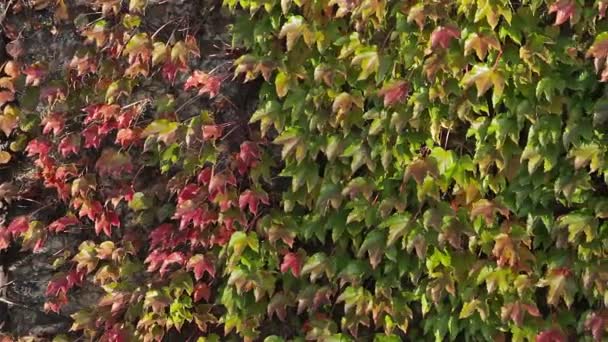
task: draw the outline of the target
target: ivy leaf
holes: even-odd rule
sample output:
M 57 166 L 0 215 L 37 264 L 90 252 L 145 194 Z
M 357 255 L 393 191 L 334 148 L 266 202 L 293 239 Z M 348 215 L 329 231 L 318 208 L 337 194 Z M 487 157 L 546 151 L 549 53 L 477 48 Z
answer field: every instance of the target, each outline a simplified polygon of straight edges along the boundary
M 361 69 L 361 72 L 358 77 L 358 80 L 364 80 L 368 78 L 371 74 L 377 72 L 380 64 L 378 53 L 375 49 L 367 49 L 360 52 L 356 53 L 352 60 L 351 65 L 359 65 Z
M 539 281 L 537 286 L 542 287 L 549 287 L 549 291 L 547 297 L 547 303 L 554 306 L 557 306 L 562 298 L 569 309 L 574 300 L 574 297 L 577 291 L 577 287 L 572 278 L 572 273 L 570 269 L 566 268 L 555 268 L 550 270 L 549 270 L 547 275 Z
M 409 90 L 409 84 L 404 81 L 393 81 L 383 87 L 378 93 L 378 95 L 384 97 L 384 106 L 387 107 L 393 106 L 396 104 L 404 102 L 407 98 Z
M 474 84 L 476 85 L 478 98 L 482 96 L 493 86 L 493 99 L 499 99 L 502 95 L 505 84 L 502 74 L 493 68 L 490 68 L 484 65 L 475 65 L 463 78 L 461 81 L 461 85 L 465 86 L 465 89 Z
M 464 46 L 465 56 L 470 54 L 473 49 L 480 60 L 484 60 L 487 55 L 489 47 L 500 52 L 501 48 L 499 41 L 493 36 L 486 34 L 482 34 L 472 33 L 467 39 Z
M 300 275 L 302 264 L 302 255 L 299 253 L 288 252 L 283 258 L 283 261 L 280 267 L 281 273 L 286 273 L 290 270 L 294 277 L 299 277 Z
M 558 26 L 564 23 L 568 20 L 570 20 L 571 24 L 574 24 L 574 14 L 576 8 L 576 4 L 574 0 L 556 0 L 549 8 L 549 14 L 556 13 L 556 17 L 554 25 Z
M 584 233 L 586 238 L 585 242 L 591 242 L 597 237 L 597 228 L 599 224 L 598 219 L 592 215 L 589 215 L 582 212 L 574 212 L 560 217 L 558 220 L 560 226 L 568 228 L 568 241 L 572 243 L 577 243 L 578 238 L 581 233 Z
M 286 38 L 287 51 L 291 51 L 297 41 L 301 37 L 303 37 L 306 44 L 309 46 L 313 43 L 314 39 L 314 34 L 310 30 L 305 22 L 303 17 L 298 15 L 290 16 L 286 23 L 282 27 L 279 33 L 279 38 L 281 39 Z
M 219 77 L 213 76 L 204 72 L 199 70 L 195 70 L 191 76 L 187 79 L 184 85 L 184 89 L 187 90 L 191 88 L 199 88 L 198 95 L 207 94 L 212 98 L 218 95 L 220 91 L 221 84 L 221 80 Z
M 473 219 L 480 216 L 484 218 L 487 225 L 490 226 L 493 224 L 495 217 L 496 213 L 500 213 L 507 218 L 509 218 L 510 212 L 507 208 L 498 203 L 494 201 L 490 201 L 486 199 L 481 199 L 473 204 L 471 212 L 471 216 Z
M 439 26 L 432 32 L 431 37 L 431 47 L 435 48 L 439 47 L 446 50 L 449 46 L 452 39 L 460 39 L 460 31 L 458 27 L 452 26 Z
M 358 251 L 357 255 L 360 259 L 367 251 L 370 261 L 370 263 L 374 269 L 378 266 L 385 251 L 386 241 L 386 236 L 382 230 L 372 230 L 365 238 Z
M 191 257 L 186 264 L 186 268 L 189 270 L 194 270 L 195 280 L 200 280 L 203 276 L 205 272 L 208 273 L 211 278 L 215 278 L 215 268 L 214 264 L 211 259 L 207 256 L 200 254 L 196 254 Z
M 130 158 L 128 154 L 123 153 L 111 148 L 107 148 L 102 151 L 101 157 L 96 161 L 95 167 L 101 176 L 108 175 L 118 178 L 125 173 L 129 173 L 133 171 L 133 165 Z
M 560 330 L 556 329 L 549 329 L 551 330 L 547 330 L 543 331 L 536 336 L 536 342 L 567 342 L 567 338 Z
M 389 232 L 386 244 L 387 248 L 388 247 L 392 246 L 398 239 L 404 236 L 411 227 L 412 222 L 411 217 L 409 213 L 403 213 L 399 214 L 395 214 L 380 224 L 379 228 L 388 228 Z

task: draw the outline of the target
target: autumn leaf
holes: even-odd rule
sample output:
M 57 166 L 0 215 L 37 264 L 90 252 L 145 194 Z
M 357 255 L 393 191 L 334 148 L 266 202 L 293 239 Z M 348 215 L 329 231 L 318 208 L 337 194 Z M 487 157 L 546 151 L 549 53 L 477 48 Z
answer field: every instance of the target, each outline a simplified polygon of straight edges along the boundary
M 24 215 L 15 218 L 11 221 L 7 228 L 7 232 L 11 234 L 14 238 L 14 236 L 19 236 L 25 233 L 29 228 L 29 224 L 28 217 Z
M 484 60 L 487 55 L 489 47 L 500 52 L 501 48 L 499 41 L 493 35 L 485 34 L 480 34 L 474 33 L 469 35 L 466 41 L 464 46 L 465 56 L 470 54 L 474 50 L 476 54 L 480 60 Z
M 495 217 L 496 213 L 500 213 L 507 218 L 509 218 L 510 212 L 507 208 L 500 204 L 495 201 L 490 201 L 486 199 L 482 199 L 475 202 L 472 206 L 471 213 L 471 217 L 475 218 L 480 216 L 484 218 L 487 225 L 490 226 L 493 224 Z
M 452 39 L 460 39 L 460 31 L 457 27 L 453 26 L 439 26 L 432 32 L 430 42 L 431 40 L 431 47 L 435 48 L 439 47 L 446 50 L 449 46 Z
M 196 254 L 191 257 L 186 264 L 186 268 L 189 270 L 193 270 L 195 276 L 195 280 L 200 280 L 203 276 L 205 272 L 208 273 L 211 278 L 215 278 L 215 267 L 213 261 L 207 256 L 200 254 Z
M 64 231 L 67 227 L 79 224 L 81 222 L 74 216 L 65 216 L 53 221 L 50 225 L 49 223 L 48 230 L 51 232 L 58 233 Z
M 207 94 L 212 98 L 218 95 L 220 90 L 221 84 L 221 79 L 215 76 L 210 75 L 204 72 L 199 70 L 195 70 L 191 76 L 187 79 L 184 85 L 184 89 L 187 90 L 191 88 L 199 88 L 198 95 Z
M 383 87 L 378 93 L 378 95 L 384 97 L 384 106 L 387 107 L 393 106 L 393 105 L 404 102 L 407 98 L 409 90 L 409 86 L 407 82 L 403 81 L 396 81 L 388 84 Z
M 493 68 L 482 65 L 475 65 L 463 78 L 460 84 L 467 88 L 474 84 L 476 84 L 478 98 L 482 96 L 493 86 L 493 99 L 498 99 L 501 97 L 504 90 L 505 82 L 501 73 Z
M 569 19 L 573 25 L 574 23 L 574 19 L 576 4 L 574 0 L 556 0 L 549 8 L 549 14 L 556 13 L 556 17 L 554 25 L 558 26 L 564 23 Z
M 572 277 L 572 271 L 567 268 L 553 268 L 547 272 L 547 275 L 539 281 L 537 286 L 542 287 L 549 287 L 549 291 L 547 297 L 547 303 L 554 306 L 557 306 L 562 298 L 569 309 L 575 299 L 573 298 L 577 292 L 577 287 Z
M 57 136 L 63 129 L 65 125 L 65 118 L 63 113 L 56 112 L 48 115 L 44 117 L 42 121 L 43 129 L 43 134 L 49 134 L 52 130 L 53 135 Z
M 46 75 L 48 71 L 47 72 L 47 67 L 40 63 L 34 63 L 23 70 L 23 72 L 26 76 L 25 84 L 31 86 L 39 86 L 43 79 Z
M 239 197 L 239 206 L 242 210 L 248 207 L 250 212 L 255 215 L 257 215 L 258 205 L 260 201 L 264 204 L 269 205 L 269 199 L 267 193 L 260 191 L 255 192 L 247 188 Z
M 567 338 L 560 330 L 556 329 L 549 329 L 551 330 L 547 330 L 543 331 L 536 336 L 536 342 L 567 342 L 568 340 Z
M 132 172 L 133 168 L 130 156 L 127 154 L 123 153 L 111 148 L 107 148 L 103 150 L 101 155 L 95 164 L 95 168 L 99 173 L 100 176 L 109 175 L 115 177 L 119 177 L 124 174 Z
M 80 145 L 81 141 L 80 135 L 75 134 L 71 134 L 63 138 L 58 145 L 58 149 L 61 154 L 64 158 L 72 154 L 77 154 L 80 149 Z
M 283 261 L 280 267 L 281 273 L 285 273 L 289 271 L 296 277 L 300 276 L 302 265 L 302 257 L 299 253 L 289 252 L 283 257 Z

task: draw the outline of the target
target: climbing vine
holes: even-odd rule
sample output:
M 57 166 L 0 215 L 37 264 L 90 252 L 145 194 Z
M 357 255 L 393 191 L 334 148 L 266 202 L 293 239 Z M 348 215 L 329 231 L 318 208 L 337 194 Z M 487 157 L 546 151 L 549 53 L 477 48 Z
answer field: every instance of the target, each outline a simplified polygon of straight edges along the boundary
M 8 61 L 2 65 L 0 135 L 10 141 L 0 153 L 0 163 L 8 167 L 24 160 L 32 161 L 32 179 L 53 200 L 32 211 L 12 215 L 0 229 L 0 250 L 15 244 L 36 254 L 53 235 L 72 234 L 81 244 L 56 256 L 56 274 L 47 286 L 45 310 L 64 313 L 72 293 L 87 284 L 101 291 L 96 306 L 75 311 L 71 332 L 54 337 L 59 342 L 78 336 L 97 341 L 159 341 L 165 339 L 297 341 L 503 340 L 528 341 L 602 340 L 608 324 L 608 264 L 605 260 L 608 234 L 607 92 L 608 22 L 606 1 L 560 0 L 460 0 L 456 1 L 330 0 L 225 0 L 224 5 L 233 15 L 232 44 L 212 53 L 201 48 L 194 23 L 176 19 L 154 28 L 147 24 L 149 7 L 169 5 L 136 0 L 91 1 L 92 14 L 75 17 L 68 0 L 31 6 L 16 1 L 10 10 L 52 13 L 51 25 L 72 25 L 83 45 L 68 61 L 40 60 L 24 52 L 19 31 L 6 29 Z M 225 93 L 229 81 L 260 82 L 258 109 L 241 117 L 226 118 L 225 112 L 240 110 Z M 0 198 L 8 205 L 28 198 L 10 182 L 0 183 Z M 228 64 L 206 63 L 220 53 L 230 57 Z

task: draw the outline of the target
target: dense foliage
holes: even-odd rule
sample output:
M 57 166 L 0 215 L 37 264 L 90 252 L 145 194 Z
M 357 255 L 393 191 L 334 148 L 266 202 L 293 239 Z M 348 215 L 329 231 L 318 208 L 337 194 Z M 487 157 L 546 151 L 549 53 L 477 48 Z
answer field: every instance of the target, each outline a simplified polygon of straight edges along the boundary
M 243 141 L 225 139 L 242 124 L 214 121 L 214 113 L 231 104 L 218 100 L 193 118 L 179 115 L 182 106 L 169 93 L 141 99 L 137 90 L 152 78 L 212 99 L 221 98 L 221 83 L 232 75 L 192 67 L 190 61 L 201 56 L 195 36 L 182 29 L 165 42 L 144 28 L 145 1 L 97 1 L 101 12 L 78 24 L 79 34 L 91 44 L 67 63 L 65 73 L 48 74 L 45 61 L 21 62 L 16 34 L 10 50 L 14 59 L 4 65 L 0 96 L 4 107 L 0 128 L 12 142 L 0 155 L 4 164 L 23 152 L 35 162 L 40 181 L 65 205 L 65 212 L 48 223 L 36 219 L 36 212 L 14 217 L 0 231 L 0 249 L 15 243 L 33 251 L 42 248 L 48 235 L 84 230 L 92 232 L 76 251 L 67 251 L 57 261 L 58 274 L 48 287 L 47 310 L 59 311 L 68 300 L 70 289 L 91 281 L 103 290 L 98 306 L 75 313 L 73 329 L 91 339 L 107 341 L 159 340 L 175 329 L 206 340 L 321 340 L 325 341 L 474 340 L 554 341 L 601 340 L 608 325 L 608 242 L 608 96 L 603 82 L 608 80 L 608 1 L 555 0 L 435 0 L 431 1 L 343 0 L 225 0 L 235 15 L 232 43 L 249 51 L 235 61 L 234 76 L 245 81 L 264 78 L 258 107 Z M 6 201 L 17 195 L 9 183 L 3 183 L 0 194 Z M 65 4 L 58 0 L 54 20 L 67 19 Z

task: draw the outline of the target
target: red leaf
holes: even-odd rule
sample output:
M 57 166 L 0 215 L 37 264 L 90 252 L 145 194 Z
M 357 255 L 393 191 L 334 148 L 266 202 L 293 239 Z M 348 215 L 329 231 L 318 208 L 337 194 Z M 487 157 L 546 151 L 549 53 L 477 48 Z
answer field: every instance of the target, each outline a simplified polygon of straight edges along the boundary
M 153 272 L 157 270 L 161 265 L 164 261 L 168 253 L 157 249 L 157 250 L 152 251 L 145 260 L 144 262 L 148 264 L 147 272 Z
M 557 26 L 562 24 L 569 20 L 572 21 L 574 15 L 575 7 L 575 0 L 558 0 L 551 5 L 549 9 L 549 14 L 557 12 L 554 25 Z
M 188 78 L 184 86 L 184 89 L 187 90 L 191 88 L 198 88 L 199 90 L 198 94 L 201 95 L 207 93 L 212 98 L 219 94 L 220 89 L 221 85 L 221 79 L 217 77 L 208 74 L 199 70 L 195 70 L 193 74 Z
M 269 202 L 268 195 L 265 193 L 258 192 L 254 192 L 248 189 L 241 194 L 239 198 L 239 207 L 242 209 L 249 207 L 250 212 L 256 215 L 257 213 L 258 204 L 260 201 L 268 206 Z
M 605 314 L 603 316 L 601 313 L 593 312 L 586 318 L 585 324 L 585 329 L 591 331 L 593 338 L 597 341 L 601 341 L 606 328 L 607 318 Z
M 301 257 L 298 253 L 288 252 L 284 257 L 283 262 L 280 267 L 281 272 L 284 273 L 288 272 L 290 270 L 295 277 L 298 277 L 300 274 L 302 263 Z
M 208 185 L 211 179 L 212 175 L 212 169 L 209 167 L 205 167 L 199 174 L 197 178 L 197 182 L 202 184 L 204 185 Z
M 120 144 L 123 147 L 128 147 L 128 146 L 133 144 L 139 140 L 140 138 L 141 129 L 136 128 L 134 129 L 126 128 L 122 128 L 117 132 L 116 139 L 116 143 Z
M 43 130 L 43 134 L 48 134 L 52 131 L 56 137 L 63 129 L 65 124 L 65 119 L 62 113 L 53 113 L 43 118 L 42 123 L 44 126 Z
M 187 259 L 185 255 L 181 252 L 174 252 L 165 257 L 162 263 L 162 265 L 159 271 L 161 275 L 164 275 L 167 271 L 170 265 L 172 264 L 176 264 L 183 265 Z
M 79 213 L 79 217 L 87 216 L 90 220 L 95 221 L 96 219 L 101 213 L 103 209 L 101 203 L 95 200 L 76 198 L 73 203 L 74 208 L 80 208 Z
M 63 138 L 58 145 L 58 149 L 61 154 L 64 158 L 71 154 L 78 154 L 80 147 L 81 140 L 80 136 L 76 134 L 72 134 Z
M 219 125 L 204 125 L 202 126 L 203 138 L 205 140 L 215 140 L 221 138 L 223 130 L 223 126 Z
M 109 210 L 103 213 L 102 213 L 100 217 L 95 221 L 95 231 L 98 236 L 102 231 L 107 235 L 105 236 L 111 237 L 111 232 L 112 232 L 111 228 L 112 226 L 116 227 L 120 227 L 120 220 L 118 216 L 114 211 Z
M 24 233 L 29 229 L 29 225 L 28 220 L 26 216 L 18 216 L 12 220 L 7 229 L 7 232 L 13 235 L 13 236 L 20 235 Z
M 168 223 L 164 223 L 152 230 L 149 235 L 150 243 L 150 249 L 154 249 L 158 247 L 168 240 L 169 240 L 172 234 L 175 230 L 174 225 Z
M 211 295 L 211 291 L 209 287 L 206 283 L 197 283 L 194 288 L 193 296 L 195 302 L 199 302 L 201 299 L 205 299 L 208 303 Z
M 39 86 L 42 80 L 47 72 L 46 67 L 38 63 L 35 63 L 24 69 L 23 73 L 26 75 L 26 81 L 25 79 L 26 86 Z
M 440 26 L 435 29 L 431 35 L 431 47 L 434 48 L 439 47 L 444 49 L 448 48 L 452 39 L 460 39 L 460 31 L 457 27 L 451 26 Z
M 8 102 L 10 102 L 14 100 L 14 94 L 12 91 L 4 90 L 2 91 L 0 91 L 0 106 L 2 106 Z
M 190 183 L 185 186 L 185 187 L 181 189 L 180 193 L 178 195 L 178 204 L 194 198 L 196 197 L 200 189 L 200 187 L 196 184 Z
M 402 102 L 406 100 L 408 95 L 409 87 L 408 83 L 404 81 L 398 81 L 385 86 L 378 92 L 379 96 L 384 96 L 384 106 L 389 107 Z
M 536 336 L 536 342 L 567 342 L 567 340 L 566 336 L 564 336 L 562 332 L 556 329 L 552 329 L 550 330 L 546 330 L 540 333 Z
M 80 223 L 80 222 L 76 217 L 72 216 L 65 216 L 63 217 L 58 219 L 53 222 L 48 226 L 48 230 L 51 232 L 55 232 L 56 233 L 64 231 L 68 226 L 76 225 Z
M 186 268 L 194 271 L 195 279 L 198 281 L 202 277 L 206 271 L 213 279 L 215 276 L 215 267 L 213 263 L 210 258 L 201 254 L 198 254 L 191 257 L 188 262 Z
M 40 139 L 34 139 L 29 142 L 25 150 L 26 151 L 28 156 L 31 157 L 36 155 L 47 156 L 51 148 L 51 145 L 46 141 L 44 141 Z
M 87 148 L 99 148 L 101 143 L 101 139 L 103 138 L 100 134 L 98 125 L 92 125 L 82 131 L 82 134 L 85 138 L 84 147 Z
M 132 172 L 133 168 L 130 157 L 127 153 L 122 153 L 111 148 L 107 148 L 103 150 L 101 155 L 94 165 L 100 176 L 110 175 L 117 178 L 126 173 Z
M 0 251 L 9 247 L 10 246 L 11 238 L 10 232 L 5 228 L 1 226 L 0 227 Z
M 246 173 L 249 168 L 253 167 L 257 163 L 261 156 L 258 146 L 255 142 L 247 141 L 242 143 L 240 147 L 240 151 L 237 157 L 237 163 L 239 172 L 242 176 Z

